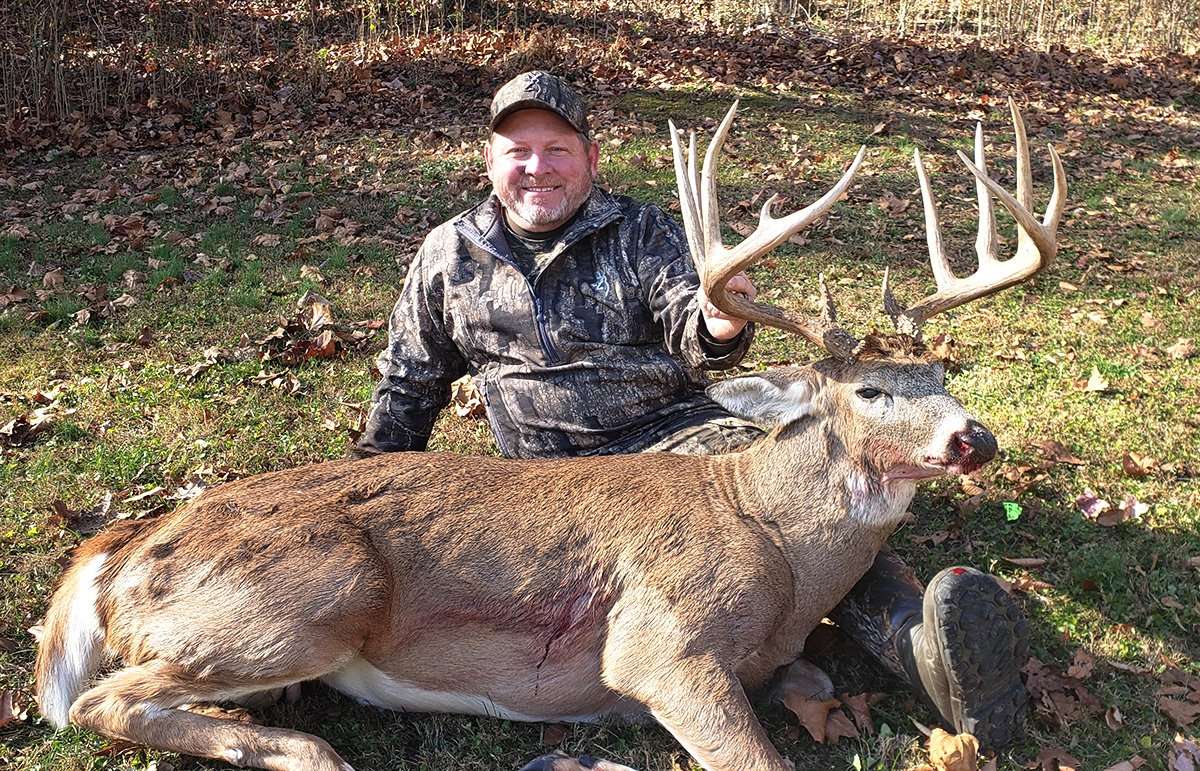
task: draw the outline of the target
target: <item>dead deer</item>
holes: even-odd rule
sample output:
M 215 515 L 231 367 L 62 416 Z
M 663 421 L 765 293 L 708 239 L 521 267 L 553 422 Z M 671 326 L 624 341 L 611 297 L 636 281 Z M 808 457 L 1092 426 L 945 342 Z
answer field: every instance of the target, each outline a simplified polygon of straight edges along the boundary
M 1028 146 L 1016 107 L 1017 198 L 986 176 L 979 131 L 975 162 L 962 158 L 977 181 L 980 206 L 979 269 L 967 279 L 954 277 L 941 246 L 936 206 L 918 154 L 916 158 L 937 292 L 905 309 L 884 282 L 884 304 L 899 333 L 856 338 L 839 326 L 828 291 L 820 318 L 807 318 L 724 292 L 726 280 L 828 211 L 851 184 L 864 150 L 827 194 L 803 210 L 777 220 L 765 205 L 757 231 L 731 250 L 720 242 L 715 165 L 736 109 L 736 103 L 717 130 L 698 176 L 694 134 L 688 161 L 671 126 L 680 196 L 689 244 L 701 267 L 704 291 L 718 307 L 757 322 L 798 333 L 830 354 L 814 364 L 729 379 L 711 386 L 711 396 L 732 412 L 774 427 L 769 436 L 741 453 L 720 456 L 636 455 L 530 461 L 409 452 L 323 463 L 232 481 L 156 520 L 120 523 L 81 546 L 52 599 L 35 668 L 40 710 L 55 727 L 72 723 L 126 741 L 251 767 L 297 771 L 340 771 L 350 768 L 324 740 L 296 731 L 225 721 L 176 708 L 197 702 L 242 700 L 314 679 L 362 701 L 397 710 L 466 713 L 529 721 L 589 721 L 605 716 L 650 715 L 669 730 L 699 764 L 714 771 L 783 771 L 792 767 L 770 743 L 746 696 L 776 675 L 813 682 L 814 669 L 799 658 L 807 635 L 861 577 L 905 514 L 919 480 L 975 470 L 995 456 L 996 440 L 944 387 L 942 367 L 920 345 L 920 326 L 931 316 L 1032 277 L 1052 260 L 1066 192 L 1064 168 L 1051 147 L 1055 187 L 1043 223 L 1033 217 Z M 997 195 L 1019 225 L 1015 257 L 999 260 L 990 195 Z M 88 687 L 107 653 L 122 666 Z M 530 768 L 566 768 L 565 762 L 545 758 Z

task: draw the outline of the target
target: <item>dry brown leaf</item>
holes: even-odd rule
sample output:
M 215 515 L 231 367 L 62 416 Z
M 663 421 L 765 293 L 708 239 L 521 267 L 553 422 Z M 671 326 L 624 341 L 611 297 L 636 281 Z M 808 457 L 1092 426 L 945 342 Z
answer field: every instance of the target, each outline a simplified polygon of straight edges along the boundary
M 1049 747 L 1041 750 L 1036 757 L 1042 771 L 1077 771 L 1080 767 L 1080 762 L 1061 747 Z
M 1191 339 L 1187 338 L 1179 338 L 1175 343 L 1165 349 L 1165 351 L 1171 359 L 1182 360 L 1190 358 L 1196 355 L 1197 351 L 1197 347 Z
M 1017 576 L 1009 585 L 1012 591 L 1017 591 L 1025 593 L 1029 593 L 1053 589 L 1054 585 L 1045 581 L 1029 576 Z
M 844 711 L 840 709 L 835 709 L 828 712 L 826 726 L 826 743 L 835 744 L 842 738 L 858 738 L 860 734 Z
M 1109 729 L 1115 731 L 1124 727 L 1123 715 L 1118 706 L 1114 705 L 1108 708 L 1105 712 L 1105 722 Z
M 61 290 L 64 285 L 64 272 L 62 268 L 57 268 L 46 272 L 43 276 L 42 282 L 44 288 L 53 291 Z
M 1097 367 L 1094 366 L 1083 390 L 1090 392 L 1104 393 L 1110 390 L 1110 383 L 1102 376 Z
M 929 738 L 929 753 L 932 766 L 938 771 L 978 771 L 978 760 L 979 742 L 973 735 L 967 733 L 952 735 L 940 728 L 934 728 Z
M 252 239 L 251 244 L 255 246 L 274 247 L 278 246 L 282 240 L 280 235 L 269 233 L 263 233 Z
M 470 418 L 481 418 L 487 413 L 479 393 L 473 381 L 469 375 L 465 375 L 451 383 L 451 402 L 457 415 Z
M 1159 462 L 1156 458 L 1131 451 L 1125 453 L 1122 459 L 1122 467 L 1127 475 L 1136 478 L 1142 478 L 1148 476 L 1159 468 Z
M 826 742 L 828 718 L 830 711 L 840 706 L 837 699 L 818 700 L 805 698 L 796 694 L 786 694 L 783 699 L 785 706 L 795 714 L 800 723 L 809 733 L 815 742 L 822 743 Z
M 863 735 L 870 736 L 874 735 L 875 729 L 870 713 L 870 704 L 881 698 L 880 694 L 870 693 L 862 693 L 851 696 L 842 696 L 841 700 L 844 706 L 849 709 L 859 730 Z
M 299 274 L 301 279 L 308 280 L 321 285 L 325 284 L 326 280 L 318 267 L 306 264 L 301 267 Z
M 14 695 L 12 690 L 4 690 L 0 695 L 0 729 L 16 721 L 16 717 L 14 713 Z
M 1127 760 L 1118 762 L 1103 771 L 1135 771 L 1145 765 L 1147 761 L 1138 755 L 1135 755 Z
M 1083 649 L 1078 649 L 1075 654 L 1073 660 L 1066 673 L 1068 677 L 1072 677 L 1081 680 L 1085 680 L 1091 675 L 1094 670 L 1096 662 L 1095 657 Z
M 1160 711 L 1167 715 L 1177 725 L 1182 728 L 1189 726 L 1200 716 L 1200 703 L 1179 700 L 1160 695 L 1157 700 L 1157 705 Z
M 1019 567 L 1030 568 L 1039 568 L 1044 566 L 1047 561 L 1045 558 L 1011 558 L 1005 557 L 1004 560 Z
M 555 747 L 562 743 L 567 737 L 569 732 L 569 728 L 566 724 L 560 723 L 544 723 L 542 727 L 542 745 L 549 747 Z
M 1167 771 L 1197 771 L 1200 767 L 1200 749 L 1195 740 L 1189 739 L 1176 735 L 1171 751 L 1168 757 Z
M 1056 463 L 1075 465 L 1085 465 L 1086 461 L 1073 454 L 1068 448 L 1056 440 L 1050 439 L 1046 439 L 1034 443 L 1035 447 L 1040 450 L 1045 457 Z

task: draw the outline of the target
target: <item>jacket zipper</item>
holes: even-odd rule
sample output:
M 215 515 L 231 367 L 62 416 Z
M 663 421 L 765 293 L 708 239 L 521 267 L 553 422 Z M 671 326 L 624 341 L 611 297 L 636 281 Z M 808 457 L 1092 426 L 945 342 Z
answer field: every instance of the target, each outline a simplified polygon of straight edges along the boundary
M 540 346 L 546 359 L 549 364 L 556 364 L 561 362 L 561 357 L 552 342 L 546 328 L 544 307 L 537 295 L 536 288 L 520 268 L 511 259 L 495 250 L 483 239 L 474 237 L 473 235 L 460 230 L 465 235 L 479 247 L 491 254 L 499 260 L 513 267 L 522 278 L 527 287 L 534 310 L 534 321 Z

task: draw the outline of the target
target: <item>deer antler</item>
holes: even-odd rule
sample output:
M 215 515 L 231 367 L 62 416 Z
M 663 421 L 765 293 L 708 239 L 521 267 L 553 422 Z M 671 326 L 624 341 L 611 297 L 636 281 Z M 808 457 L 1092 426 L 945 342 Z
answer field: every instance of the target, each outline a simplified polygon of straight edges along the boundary
M 942 241 L 937 208 L 919 152 L 913 152 L 922 194 L 930 259 L 937 286 L 937 291 L 905 310 L 897 301 L 891 291 L 885 270 L 882 301 L 898 332 L 918 337 L 922 326 L 931 316 L 1030 279 L 1049 265 L 1057 251 L 1056 230 L 1065 206 L 1067 186 L 1062 162 L 1053 145 L 1049 146 L 1054 176 L 1053 192 L 1042 222 L 1038 222 L 1032 211 L 1032 181 L 1027 137 L 1019 111 L 1010 97 L 1009 102 L 1015 133 L 1017 178 L 1017 195 L 1015 199 L 986 173 L 982 124 L 976 124 L 974 164 L 960 151 L 958 156 L 975 177 L 980 216 L 976 247 L 979 268 L 967 278 L 959 278 L 953 274 Z M 1018 244 L 1014 257 L 1003 261 L 999 259 L 991 194 L 996 195 L 1017 222 Z
M 716 170 L 717 160 L 739 104 L 735 101 L 709 143 L 701 175 L 696 174 L 696 133 L 691 131 L 688 156 L 685 161 L 676 126 L 669 121 L 680 204 L 687 238 L 706 295 L 717 308 L 731 315 L 798 334 L 838 358 L 852 359 L 859 341 L 836 324 L 832 300 L 821 279 L 823 313 L 820 318 L 798 317 L 778 307 L 750 301 L 738 293 L 726 292 L 725 284 L 735 275 L 828 211 L 849 186 L 863 160 L 866 148 L 862 147 L 849 168 L 832 188 L 808 207 L 781 218 L 772 217 L 770 210 L 777 197 L 773 195 L 762 207 L 758 226 L 752 234 L 736 246 L 728 248 L 722 244 L 716 189 Z

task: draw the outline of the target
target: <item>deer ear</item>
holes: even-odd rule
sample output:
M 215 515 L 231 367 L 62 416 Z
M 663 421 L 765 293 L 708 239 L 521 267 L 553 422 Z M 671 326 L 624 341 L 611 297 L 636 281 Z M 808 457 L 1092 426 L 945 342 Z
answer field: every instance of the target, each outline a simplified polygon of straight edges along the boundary
M 807 380 L 801 379 L 781 384 L 762 376 L 750 375 L 720 381 L 708 387 L 706 394 L 732 414 L 765 426 L 777 426 L 786 424 L 811 414 L 816 387 Z

